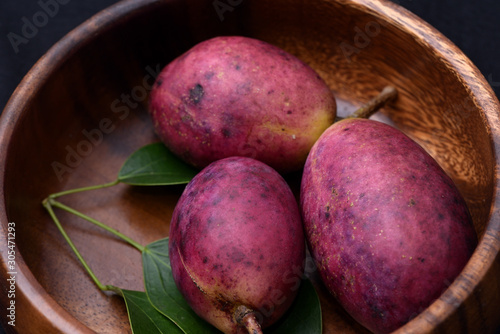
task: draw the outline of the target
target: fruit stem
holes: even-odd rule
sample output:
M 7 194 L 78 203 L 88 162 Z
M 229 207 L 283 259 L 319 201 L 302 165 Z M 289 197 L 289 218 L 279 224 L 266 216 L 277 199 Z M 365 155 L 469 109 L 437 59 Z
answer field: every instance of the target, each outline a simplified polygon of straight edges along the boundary
M 103 184 L 73 189 L 68 190 L 56 193 L 49 195 L 47 199 L 45 200 L 53 199 L 65 195 L 87 191 L 105 188 L 110 187 L 117 185 L 120 181 L 119 179 L 115 180 L 115 181 Z
M 238 324 L 246 328 L 249 334 L 263 334 L 260 323 L 257 320 L 257 318 L 253 310 L 250 309 L 243 305 L 239 305 L 235 310 L 233 314 L 235 319 Z
M 347 117 L 347 119 L 354 118 L 362 118 L 367 119 L 375 113 L 382 107 L 387 103 L 395 99 L 398 95 L 398 91 L 392 86 L 386 86 L 376 97 L 369 101 L 358 109 L 353 113 Z
M 56 207 L 66 211 L 94 224 L 107 231 L 120 238 L 131 245 L 137 249 L 142 253 L 144 251 L 144 247 L 135 241 L 125 235 L 114 229 L 99 221 L 80 212 L 53 199 L 49 199 L 48 201 L 43 203 L 49 203 L 50 206 Z
M 84 259 L 62 226 L 59 220 L 53 211 L 51 201 L 44 201 L 43 204 L 46 209 L 49 213 L 56 225 L 58 229 L 68 244 L 94 282 L 98 286 L 100 290 L 105 291 L 112 291 L 117 292 L 115 291 L 120 290 L 114 286 L 110 285 L 103 285 L 97 277 L 93 272 L 90 267 Z

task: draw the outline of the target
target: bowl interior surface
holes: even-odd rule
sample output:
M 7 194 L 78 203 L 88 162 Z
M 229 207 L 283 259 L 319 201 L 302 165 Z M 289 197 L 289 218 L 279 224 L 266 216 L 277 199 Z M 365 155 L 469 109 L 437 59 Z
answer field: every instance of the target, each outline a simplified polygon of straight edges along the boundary
M 55 302 L 55 309 L 67 318 L 67 322 L 83 332 L 89 329 L 97 332 L 120 333 L 130 331 L 123 301 L 115 295 L 99 292 L 40 203 L 48 194 L 63 190 L 110 182 L 116 178 L 120 166 L 131 153 L 145 144 L 157 141 L 147 110 L 147 97 L 156 76 L 163 66 L 198 42 L 217 35 L 244 35 L 268 41 L 294 54 L 313 67 L 327 82 L 338 99 L 339 115 L 346 115 L 375 95 L 388 83 L 399 89 L 398 101 L 386 107 L 374 118 L 392 124 L 420 143 L 441 165 L 457 184 L 469 207 L 477 233 L 481 238 L 489 228 L 498 230 L 498 225 L 490 216 L 495 200 L 497 163 L 492 126 L 493 115 L 498 112 L 498 102 L 479 72 L 465 59 L 466 73 L 458 73 L 455 66 L 462 56 L 455 48 L 447 49 L 450 43 L 418 19 L 395 5 L 376 1 L 260 1 L 244 2 L 225 12 L 206 1 L 124 1 L 101 13 L 71 33 L 42 58 L 15 93 L 6 109 L 4 119 L 9 118 L 9 137 L 2 137 L 4 159 L 3 190 L 6 220 L 16 222 L 17 247 L 34 290 Z M 113 227 L 144 245 L 168 235 L 171 213 L 184 187 L 136 187 L 120 185 L 116 187 L 63 197 L 64 203 Z M 138 251 L 89 223 L 61 211 L 55 212 L 82 254 L 102 282 L 133 290 L 143 290 L 141 257 Z M 318 283 L 324 312 L 325 333 L 361 333 L 366 331 L 344 312 Z M 59 321 L 47 315 L 48 322 Z M 498 294 L 498 284 L 492 287 Z

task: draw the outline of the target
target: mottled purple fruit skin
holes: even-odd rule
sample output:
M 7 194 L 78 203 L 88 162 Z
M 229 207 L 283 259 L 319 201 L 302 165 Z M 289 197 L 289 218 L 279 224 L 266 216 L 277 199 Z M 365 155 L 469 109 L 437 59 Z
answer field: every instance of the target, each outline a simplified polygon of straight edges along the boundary
M 247 156 L 264 162 L 280 172 L 284 173 L 302 168 L 311 147 L 325 129 L 334 122 L 336 114 L 336 103 L 330 89 L 314 70 L 294 56 L 271 44 L 255 39 L 238 36 L 228 36 L 209 39 L 196 45 L 166 66 L 159 75 L 153 87 L 150 98 L 149 109 L 154 121 L 156 132 L 169 149 L 185 161 L 201 169 L 216 160 L 231 156 Z
M 256 311 L 259 322 L 265 327 L 275 322 L 289 307 L 296 295 L 303 269 L 305 257 L 305 240 L 298 204 L 288 185 L 276 171 L 259 161 L 244 157 L 231 157 L 214 162 L 200 172 L 187 186 L 174 210 L 170 227 L 169 252 L 174 280 L 183 295 L 196 313 L 225 333 L 247 333 L 232 319 L 232 313 L 238 305 L 244 305 Z
M 305 166 L 301 187 L 301 207 L 307 240 L 323 281 L 330 292 L 334 295 L 353 318 L 375 333 L 388 333 L 400 327 L 422 311 L 446 289 L 461 271 L 470 257 L 477 243 L 477 239 L 466 204 L 453 182 L 432 157 L 416 143 L 397 129 L 376 121 L 361 119 L 339 121 L 326 131 L 312 149 Z

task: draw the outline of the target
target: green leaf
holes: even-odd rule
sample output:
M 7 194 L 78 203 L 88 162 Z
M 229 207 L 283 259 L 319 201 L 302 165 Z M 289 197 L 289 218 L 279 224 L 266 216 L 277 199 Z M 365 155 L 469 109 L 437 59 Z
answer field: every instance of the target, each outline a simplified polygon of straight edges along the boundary
M 145 292 L 136 291 L 121 289 L 121 292 L 126 304 L 127 310 L 129 315 L 129 319 L 132 331 L 135 334 L 154 334 L 158 333 L 173 334 L 184 334 L 172 321 L 165 317 L 152 306 Z
M 144 277 L 145 285 L 147 294 L 151 303 L 156 309 L 175 323 L 187 334 L 207 334 L 214 333 L 221 334 L 218 330 L 207 322 L 199 317 L 191 308 L 180 292 L 177 288 L 173 279 L 168 252 L 168 237 L 154 242 L 146 246 L 142 254 Z
M 302 281 L 297 297 L 291 307 L 279 322 L 272 326 L 267 332 L 270 334 L 322 334 L 322 318 L 320 301 L 316 291 L 309 278 Z
M 130 155 L 121 168 L 118 175 L 118 181 L 132 185 L 148 186 L 149 185 L 165 185 L 184 184 L 189 182 L 198 172 L 195 168 L 181 161 L 169 151 L 163 143 L 155 143 L 144 146 Z
M 143 254 L 143 262 L 144 278 L 147 294 L 152 305 L 159 311 L 175 323 L 187 334 L 221 333 L 195 314 L 185 300 L 177 288 L 173 279 L 168 252 L 168 237 L 154 242 L 145 247 Z M 314 286 L 308 278 L 302 282 L 295 300 L 291 307 L 279 322 L 264 331 L 269 334 L 322 334 L 322 318 L 320 301 Z

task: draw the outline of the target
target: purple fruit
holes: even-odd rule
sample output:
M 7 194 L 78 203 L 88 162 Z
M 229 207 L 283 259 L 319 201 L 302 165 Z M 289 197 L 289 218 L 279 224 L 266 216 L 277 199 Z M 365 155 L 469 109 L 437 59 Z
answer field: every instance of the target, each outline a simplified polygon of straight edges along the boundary
M 288 172 L 302 168 L 311 147 L 325 129 L 333 123 L 336 115 L 336 105 L 334 97 L 329 88 L 314 70 L 294 56 L 271 44 L 247 37 L 230 36 L 212 38 L 196 45 L 164 68 L 158 77 L 151 93 L 149 109 L 154 121 L 156 132 L 170 150 L 188 163 L 201 168 L 216 160 L 231 156 L 248 156 L 264 162 L 280 172 Z
M 329 290 L 356 320 L 375 333 L 388 333 L 403 325 L 423 310 L 443 292 L 462 270 L 476 246 L 477 239 L 466 204 L 450 177 L 441 168 L 433 158 L 416 143 L 397 129 L 376 121 L 361 119 L 347 119 L 332 125 L 320 138 L 312 149 L 305 165 L 301 188 L 301 206 L 307 240 L 323 281 Z
M 300 278 L 296 273 L 302 273 L 305 256 L 305 241 L 298 204 L 286 182 L 276 171 L 259 161 L 243 157 L 231 157 L 214 162 L 200 172 L 187 186 L 174 210 L 170 227 L 169 252 L 174 280 L 189 304 L 197 314 L 225 333 L 246 333 L 245 322 L 249 322 L 249 328 L 266 327 L 275 322 L 288 309 L 295 297 L 300 283 Z

